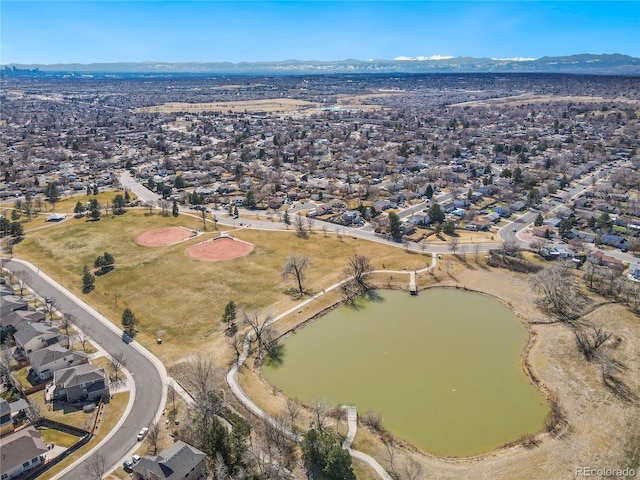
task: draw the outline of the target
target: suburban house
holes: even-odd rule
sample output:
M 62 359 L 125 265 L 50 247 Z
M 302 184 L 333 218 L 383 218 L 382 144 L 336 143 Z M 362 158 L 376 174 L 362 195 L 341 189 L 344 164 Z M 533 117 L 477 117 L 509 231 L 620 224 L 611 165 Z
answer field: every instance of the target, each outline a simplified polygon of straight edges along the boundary
M 11 312 L 18 310 L 28 310 L 28 303 L 17 296 L 13 295 L 7 295 L 2 297 L 2 301 L 0 303 L 0 317 L 3 317 Z
M 342 213 L 342 218 L 346 225 L 347 224 L 358 224 L 362 222 L 362 219 L 360 215 L 360 212 L 356 210 L 348 210 Z
M 31 426 L 0 439 L 0 479 L 7 480 L 18 477 L 27 471 L 38 467 L 44 463 L 47 458 L 48 446 L 40 437 L 40 432 Z
M 525 209 L 526 208 L 526 204 L 522 201 L 518 201 L 510 205 L 510 209 L 513 211 L 521 211 Z
M 16 346 L 20 348 L 26 355 L 56 343 L 60 340 L 61 336 L 58 328 L 54 327 L 49 323 L 45 322 L 41 323 L 32 323 L 24 326 L 17 331 L 14 335 Z
M 594 263 L 601 266 L 608 266 L 616 268 L 624 269 L 624 264 L 619 260 L 613 257 L 606 255 L 601 251 L 597 250 L 587 254 L 586 260 Z
M 617 248 L 620 248 L 626 245 L 627 240 L 624 238 L 618 235 L 607 234 L 603 234 L 600 238 L 600 243 Z
M 532 229 L 532 234 L 537 237 L 545 238 L 551 236 L 554 230 L 554 229 L 548 226 L 534 226 Z
M 12 286 L 5 284 L 0 284 L 0 297 L 8 296 L 11 295 L 11 296 L 15 296 L 15 292 Z
M 110 384 L 108 375 L 103 368 L 93 364 L 84 364 L 55 371 L 53 375 L 54 390 L 53 397 L 55 400 L 68 402 L 85 401 L 92 401 L 101 399 L 108 399 L 110 395 Z
M 640 263 L 631 263 L 629 266 L 628 275 L 629 279 L 633 280 L 634 281 L 640 281 Z
M 9 403 L 4 399 L 0 397 L 0 436 L 13 432 L 15 427 L 15 419 L 21 416 L 25 416 L 25 411 L 29 408 L 29 404 L 24 399 L 20 399 L 14 402 Z
M 45 321 L 45 314 L 42 312 L 27 310 L 16 310 L 5 315 L 0 318 L 0 329 L 4 334 L 14 333 L 22 328 L 22 327 L 31 323 L 39 323 Z
M 539 252 L 541 256 L 547 260 L 560 259 L 565 259 L 572 258 L 576 253 L 570 249 L 560 245 L 553 244 L 549 244 L 542 247 Z
M 86 363 L 88 363 L 88 356 L 82 352 L 72 352 L 58 343 L 52 345 L 31 353 L 28 356 L 31 366 L 31 368 L 41 381 L 45 381 L 53 375 L 55 371 Z
M 13 431 L 13 421 L 11 417 L 11 408 L 6 400 L 0 397 L 0 436 Z
M 140 460 L 133 468 L 133 480 L 139 480 L 181 479 L 190 480 L 194 480 L 206 478 L 206 454 L 199 450 L 181 441 L 177 441 L 168 449 L 156 456 L 147 455 L 143 456 Z

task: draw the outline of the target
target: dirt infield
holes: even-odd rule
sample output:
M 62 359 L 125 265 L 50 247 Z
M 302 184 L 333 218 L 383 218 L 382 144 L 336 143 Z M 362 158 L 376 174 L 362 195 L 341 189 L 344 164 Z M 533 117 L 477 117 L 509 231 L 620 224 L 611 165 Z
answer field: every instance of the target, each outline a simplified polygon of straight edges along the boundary
M 135 238 L 135 242 L 140 245 L 149 247 L 166 246 L 174 244 L 196 236 L 196 233 L 188 229 L 180 227 L 163 227 L 144 232 Z
M 233 259 L 247 255 L 255 248 L 252 245 L 247 243 L 229 238 L 223 237 L 208 241 L 189 247 L 186 251 L 187 255 L 195 259 L 206 261 L 221 261 Z

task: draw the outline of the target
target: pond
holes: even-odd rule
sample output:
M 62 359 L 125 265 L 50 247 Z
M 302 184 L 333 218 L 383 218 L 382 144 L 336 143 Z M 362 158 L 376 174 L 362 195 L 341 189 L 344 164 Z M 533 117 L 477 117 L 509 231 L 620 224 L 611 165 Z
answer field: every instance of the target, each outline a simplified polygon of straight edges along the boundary
M 546 399 L 521 368 L 520 357 L 528 341 L 528 331 L 518 318 L 499 301 L 482 294 L 452 289 L 434 288 L 414 296 L 398 291 L 380 291 L 376 300 L 362 300 L 358 307 L 341 306 L 289 336 L 283 343 L 283 361 L 277 365 L 264 362 L 263 376 L 289 397 L 308 403 L 315 398 L 326 398 L 333 404 L 356 405 L 360 415 L 369 410 L 379 413 L 387 430 L 423 450 L 440 456 L 468 456 L 486 452 L 529 433 L 541 431 L 548 409 Z

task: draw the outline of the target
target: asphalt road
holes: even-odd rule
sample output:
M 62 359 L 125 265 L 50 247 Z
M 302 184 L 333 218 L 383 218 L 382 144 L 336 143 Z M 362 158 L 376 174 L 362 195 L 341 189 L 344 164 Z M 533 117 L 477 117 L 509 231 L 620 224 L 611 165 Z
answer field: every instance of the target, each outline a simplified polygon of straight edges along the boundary
M 112 436 L 98 450 L 104 457 L 106 465 L 110 467 L 119 463 L 136 443 L 138 431 L 153 421 L 159 409 L 163 396 L 163 384 L 160 373 L 153 362 L 144 356 L 131 344 L 124 344 L 120 335 L 100 321 L 93 310 L 63 287 L 38 273 L 36 269 L 15 260 L 4 260 L 5 267 L 15 272 L 26 271 L 29 275 L 28 286 L 40 295 L 55 298 L 56 307 L 60 312 L 73 314 L 77 319 L 77 325 L 111 355 L 123 353 L 126 368 L 134 378 L 135 386 L 135 401 L 121 428 L 112 432 Z M 55 478 L 67 480 L 82 480 L 88 478 L 84 470 L 91 456 L 63 475 Z

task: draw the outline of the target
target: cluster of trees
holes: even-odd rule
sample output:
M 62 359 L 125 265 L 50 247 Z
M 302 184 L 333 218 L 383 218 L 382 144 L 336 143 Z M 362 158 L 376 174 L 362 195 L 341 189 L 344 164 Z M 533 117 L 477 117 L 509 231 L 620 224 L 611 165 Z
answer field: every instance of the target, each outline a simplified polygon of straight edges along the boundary
M 94 267 L 98 269 L 98 274 L 100 275 L 110 272 L 114 267 L 115 259 L 112 254 L 108 252 L 104 252 L 104 254 L 97 257 L 94 262 Z
M 317 474 L 323 474 L 328 478 L 334 480 L 355 480 L 356 478 L 352 468 L 352 461 L 349 452 L 341 447 L 341 441 L 337 435 L 332 432 L 312 429 L 305 434 L 301 447 L 304 462 L 310 477 L 314 479 Z
M 86 212 L 93 221 L 98 221 L 101 216 L 101 207 L 97 199 L 93 198 L 89 202 L 88 208 L 79 201 L 76 204 L 74 208 L 74 212 L 77 218 L 84 216 Z
M 18 241 L 23 238 L 24 234 L 24 230 L 23 226 L 21 222 L 17 220 L 12 221 L 8 219 L 4 216 L 0 216 L 0 237 L 6 237 L 10 236 L 14 237 Z
M 541 295 L 539 299 L 539 305 L 553 317 L 567 324 L 574 334 L 578 348 L 586 360 L 599 365 L 602 382 L 623 400 L 637 400 L 636 395 L 618 376 L 626 367 L 614 358 L 612 350 L 602 348 L 613 334 L 602 328 L 584 321 L 583 316 L 592 303 L 580 287 L 573 272 L 574 268 L 571 262 L 561 262 L 545 268 L 531 278 L 533 286 Z M 596 268 L 587 261 L 587 268 L 584 275 L 588 288 L 594 289 L 594 280 Z M 635 298 L 635 308 L 638 308 L 640 288 L 635 282 L 629 282 L 631 289 L 629 296 Z M 614 277 L 620 278 L 619 270 Z M 610 283 L 614 280 L 608 279 L 605 283 Z M 629 300 L 632 305 L 634 300 Z

